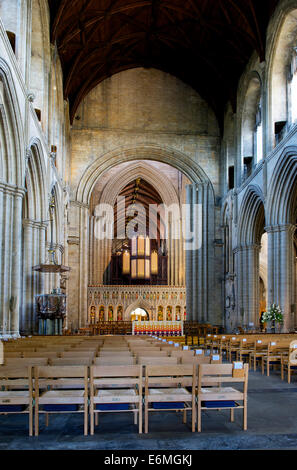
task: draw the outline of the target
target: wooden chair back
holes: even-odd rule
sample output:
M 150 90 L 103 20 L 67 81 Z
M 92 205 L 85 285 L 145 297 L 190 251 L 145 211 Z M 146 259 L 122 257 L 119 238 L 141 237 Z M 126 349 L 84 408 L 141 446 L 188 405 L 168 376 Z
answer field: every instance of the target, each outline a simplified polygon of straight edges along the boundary
M 162 356 L 138 356 L 137 359 L 137 363 L 143 365 L 147 366 L 150 365 L 156 365 L 158 364 L 163 365 L 167 365 L 178 364 L 178 358 L 176 357 Z
M 125 365 L 134 365 L 136 361 L 134 356 L 130 356 L 113 355 L 111 356 L 101 356 L 94 358 L 93 363 L 93 365 L 99 365 L 103 366 L 112 365 L 116 366 Z
M 72 367 L 73 366 L 88 366 L 92 364 L 92 358 L 86 357 L 74 356 L 72 357 L 51 358 L 49 358 L 49 365 L 54 366 L 66 366 L 68 365 Z
M 46 357 L 37 357 L 17 358 L 12 358 L 8 357 L 4 359 L 4 365 L 10 367 L 14 368 L 15 367 L 25 367 L 37 365 L 48 365 L 48 358 Z

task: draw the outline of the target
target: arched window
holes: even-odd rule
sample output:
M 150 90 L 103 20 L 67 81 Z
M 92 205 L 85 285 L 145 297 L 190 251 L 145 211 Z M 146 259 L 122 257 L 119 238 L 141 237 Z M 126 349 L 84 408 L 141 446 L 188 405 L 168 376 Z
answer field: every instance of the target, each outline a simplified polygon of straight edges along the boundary
M 243 178 L 245 179 L 251 175 L 253 168 L 263 157 L 263 138 L 262 115 L 262 105 L 261 88 L 262 90 L 260 79 L 258 76 L 254 76 L 249 83 L 243 107 L 242 126 L 242 144 L 243 166 Z
M 291 123 L 294 124 L 297 122 L 297 47 L 293 47 L 292 53 L 292 57 L 290 66 L 289 71 L 288 82 L 290 93 L 290 106 L 289 106 L 291 113 Z
M 277 41 L 273 46 L 273 52 L 270 69 L 270 84 L 269 88 L 270 106 L 270 121 L 272 136 L 271 148 L 275 147 L 284 137 L 289 128 L 291 123 L 295 121 L 297 116 L 296 103 L 296 76 L 295 50 L 297 34 L 297 8 L 289 12 L 284 18 L 279 27 L 276 35 Z

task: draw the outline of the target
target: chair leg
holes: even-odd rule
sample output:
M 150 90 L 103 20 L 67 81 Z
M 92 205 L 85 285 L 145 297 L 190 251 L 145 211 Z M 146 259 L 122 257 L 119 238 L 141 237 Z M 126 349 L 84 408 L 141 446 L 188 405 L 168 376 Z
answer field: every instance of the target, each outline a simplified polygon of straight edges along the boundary
M 195 403 L 195 399 L 193 399 L 192 402 L 192 432 L 195 432 L 196 422 L 196 414 Z
M 99 424 L 99 413 L 95 413 L 95 426 L 98 426 Z
M 88 408 L 89 407 L 85 406 L 84 413 L 84 434 L 85 436 L 88 435 Z
M 282 362 L 281 365 L 281 380 L 284 380 L 284 366 Z
M 244 402 L 243 419 L 243 430 L 246 431 L 247 429 L 247 403 L 245 400 Z
M 288 382 L 290 385 L 291 381 L 291 373 L 290 366 L 288 363 Z
M 139 426 L 139 434 L 142 434 L 142 429 L 143 425 L 142 420 L 142 402 L 139 403 L 138 414 L 139 414 L 138 418 L 139 424 L 138 422 Z
M 90 434 L 93 435 L 94 435 L 94 406 L 92 401 L 90 404 Z
M 148 431 L 148 402 L 146 399 L 145 404 L 145 432 L 147 435 Z
M 199 399 L 198 398 L 197 407 L 197 431 L 200 432 L 201 432 L 201 403 Z
M 38 436 L 39 434 L 39 408 L 38 404 L 35 404 L 35 436 Z
M 183 411 L 183 424 L 186 424 L 187 422 L 187 412 L 185 408 Z
M 29 406 L 29 436 L 32 437 L 33 435 L 33 408 L 31 403 Z
M 234 422 L 234 409 L 231 409 L 230 412 L 230 421 L 233 422 Z

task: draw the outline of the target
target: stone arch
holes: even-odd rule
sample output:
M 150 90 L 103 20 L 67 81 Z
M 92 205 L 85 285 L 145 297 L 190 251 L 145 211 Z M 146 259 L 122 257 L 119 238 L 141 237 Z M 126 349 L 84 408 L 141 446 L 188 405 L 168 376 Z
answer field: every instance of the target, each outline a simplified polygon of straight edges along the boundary
M 35 96 L 34 107 L 41 111 L 41 122 L 43 130 L 46 132 L 47 128 L 48 100 L 48 75 L 50 68 L 51 55 L 50 51 L 49 12 L 45 0 L 33 0 L 32 5 L 32 28 L 31 51 L 30 80 L 31 90 Z
M 191 182 L 196 183 L 200 183 L 204 182 L 210 185 L 214 200 L 214 192 L 213 187 L 208 177 L 202 168 L 191 158 L 187 155 L 170 148 L 165 149 L 152 144 L 153 145 L 139 146 L 131 148 L 120 147 L 96 159 L 85 171 L 78 185 L 76 193 L 76 200 L 84 204 L 89 204 L 92 192 L 98 178 L 107 170 L 121 163 L 130 161 L 141 160 L 153 160 L 169 164 L 183 173 L 188 177 Z
M 284 331 L 287 331 L 295 327 L 297 321 L 296 308 L 296 250 L 294 240 L 296 233 L 297 211 L 297 146 L 292 146 L 286 148 L 282 153 L 274 169 L 272 176 L 267 199 L 267 225 L 266 230 L 268 233 L 268 304 L 276 303 L 281 307 L 284 313 Z
M 3 182 L 23 187 L 24 183 L 25 161 L 24 154 L 24 132 L 22 124 L 20 108 L 11 72 L 7 63 L 0 57 L 0 124 L 1 140 L 0 165 L 0 178 Z
M 189 319 L 194 318 L 204 322 L 218 322 L 218 309 L 213 305 L 217 302 L 212 293 L 216 280 L 212 260 L 214 255 L 215 223 L 215 194 L 212 182 L 195 159 L 177 150 L 167 147 L 163 148 L 155 144 L 149 144 L 130 147 L 119 147 L 99 157 L 90 164 L 83 174 L 74 193 L 74 199 L 71 204 L 75 216 L 80 221 L 79 236 L 80 241 L 78 255 L 81 268 L 91 276 L 94 271 L 91 265 L 87 249 L 90 238 L 90 208 L 92 201 L 92 194 L 98 179 L 112 168 L 124 163 L 139 161 L 156 161 L 170 165 L 185 175 L 190 182 L 186 189 L 186 195 L 190 214 L 189 217 L 197 217 L 196 205 L 201 206 L 201 222 L 199 230 L 201 244 L 199 247 L 191 245 L 184 257 L 186 261 L 186 269 L 183 275 L 187 280 L 187 307 L 189 314 Z M 85 324 L 87 316 L 87 296 L 88 276 L 83 279 L 83 285 L 79 292 L 77 301 L 81 324 Z M 180 282 L 175 267 L 172 262 L 172 270 L 177 281 L 173 279 L 171 285 Z M 106 271 L 105 260 L 100 258 L 100 275 Z M 108 253 L 110 240 L 106 239 L 106 247 L 104 252 Z
M 288 118 L 288 89 L 287 85 L 288 69 L 293 46 L 296 46 L 297 32 L 297 5 L 295 0 L 285 0 L 280 2 L 277 6 L 268 28 L 268 36 L 270 40 L 267 43 L 266 61 L 267 65 L 266 77 L 268 94 L 267 119 L 269 152 L 277 144 L 274 127 L 276 122 L 287 122 Z
M 257 154 L 261 154 L 260 149 L 257 148 L 257 143 L 256 134 L 261 122 L 261 109 L 262 87 L 262 83 L 260 75 L 254 70 L 248 77 L 246 88 L 243 95 L 244 99 L 242 107 L 241 125 L 242 127 L 241 131 L 242 151 L 243 158 L 250 158 L 254 159 L 253 164 L 257 164 Z
M 125 186 L 135 179 L 141 177 L 153 186 L 159 193 L 164 203 L 168 205 L 173 204 L 179 204 L 177 194 L 170 180 L 162 175 L 156 170 L 143 162 L 139 163 L 132 162 L 128 167 L 115 178 L 113 178 L 108 182 L 103 191 L 100 199 L 100 203 L 109 203 L 114 206 L 117 196 Z
M 150 316 L 151 314 L 151 304 L 145 300 L 143 299 L 138 299 L 128 307 L 126 309 L 124 313 L 124 319 L 125 321 L 129 321 L 131 312 L 138 308 L 142 308 L 147 311 Z
M 36 221 L 45 221 L 47 215 L 46 198 L 46 183 L 45 179 L 46 175 L 46 170 L 43 156 L 42 155 L 42 148 L 39 139 L 31 139 L 26 174 L 27 196 L 29 204 L 24 215 L 25 218 L 29 218 Z
M 28 160 L 25 181 L 27 191 L 23 201 L 23 206 L 22 255 L 23 259 L 22 268 L 22 295 L 23 301 L 21 306 L 20 325 L 20 331 L 24 334 L 31 334 L 35 332 L 37 327 L 37 320 L 35 317 L 34 295 L 44 293 L 44 282 L 43 275 L 32 271 L 32 267 L 40 264 L 44 261 L 45 253 L 45 233 L 47 225 L 45 221 L 47 217 L 46 196 L 46 170 L 40 141 L 37 139 L 33 139 L 30 143 L 30 150 L 28 154 Z
M 270 226 L 280 225 L 296 223 L 297 179 L 297 146 L 292 146 L 286 148 L 282 153 L 274 170 L 271 180 L 268 197 L 267 198 L 267 225 Z
M 238 246 L 246 246 L 256 244 L 260 244 L 261 237 L 265 223 L 265 218 L 264 197 L 262 191 L 259 186 L 253 185 L 249 185 L 242 201 L 239 214 L 238 233 Z

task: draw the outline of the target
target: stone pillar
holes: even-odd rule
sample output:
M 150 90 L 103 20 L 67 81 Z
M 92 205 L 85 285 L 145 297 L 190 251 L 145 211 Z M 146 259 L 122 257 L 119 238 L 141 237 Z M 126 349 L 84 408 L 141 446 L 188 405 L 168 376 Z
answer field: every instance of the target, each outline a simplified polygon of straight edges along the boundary
M 80 242 L 79 281 L 79 309 L 78 313 L 79 319 L 79 327 L 84 327 L 87 323 L 88 314 L 87 309 L 87 291 L 89 279 L 88 278 L 89 271 L 88 268 L 88 252 L 89 246 L 88 242 L 89 238 L 89 207 L 81 204 L 80 211 Z
M 290 224 L 270 226 L 265 229 L 268 234 L 268 306 L 274 303 L 280 306 L 284 314 L 284 319 L 283 332 L 288 331 L 294 327 L 294 313 L 296 308 L 295 299 L 295 260 L 293 236 L 295 231 L 295 226 Z
M 190 220 L 187 221 L 189 228 L 196 233 L 198 245 L 190 250 L 186 250 L 186 276 L 187 298 L 187 319 L 201 322 L 216 322 L 216 314 L 213 302 L 214 282 L 214 274 L 212 266 L 214 259 L 214 206 L 211 202 L 210 192 L 211 190 L 208 183 L 201 183 L 187 187 L 187 202 L 190 206 Z
M 249 323 L 253 323 L 257 328 L 259 325 L 259 259 L 260 245 L 256 244 L 252 244 L 250 245 L 242 246 L 234 250 L 235 256 L 236 288 L 236 293 L 237 317 L 234 322 L 233 327 L 240 326 L 244 326 L 248 327 Z
M 89 241 L 89 207 L 76 201 L 71 201 L 70 206 L 70 219 L 68 243 L 68 250 L 69 264 L 72 268 L 69 274 L 68 293 L 68 315 L 69 325 L 74 329 L 84 326 L 87 319 L 87 289 L 89 281 L 89 259 L 88 255 Z
M 22 239 L 21 235 L 22 225 L 22 201 L 26 190 L 9 184 L 1 183 L 0 186 L 0 274 L 0 336 L 13 337 L 19 336 L 19 314 L 21 291 L 21 273 Z
M 193 320 L 193 302 L 192 293 L 193 271 L 192 252 L 188 250 L 186 252 L 186 272 L 187 302 L 187 318 L 188 322 Z M 193 186 L 186 186 L 186 204 L 191 206 L 192 200 Z M 190 220 L 186 220 L 187 231 L 190 231 L 191 225 Z
M 26 218 L 23 222 L 23 270 L 22 293 L 22 299 L 21 312 L 20 327 L 22 334 L 31 334 L 35 332 L 38 326 L 35 316 L 35 295 L 44 293 L 44 276 L 48 277 L 48 275 L 39 273 L 32 271 L 32 267 L 42 263 L 45 261 L 45 235 L 46 225 Z

